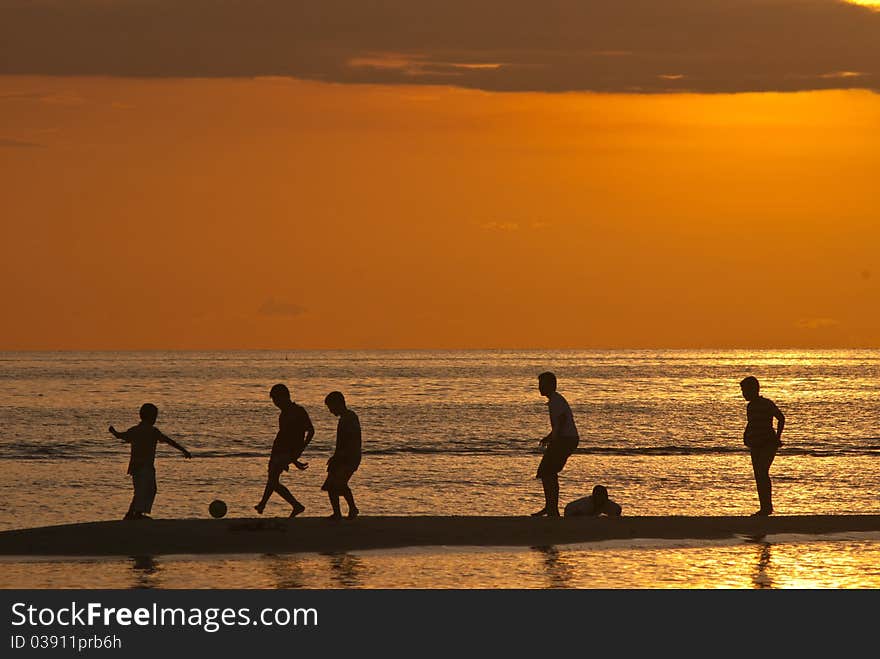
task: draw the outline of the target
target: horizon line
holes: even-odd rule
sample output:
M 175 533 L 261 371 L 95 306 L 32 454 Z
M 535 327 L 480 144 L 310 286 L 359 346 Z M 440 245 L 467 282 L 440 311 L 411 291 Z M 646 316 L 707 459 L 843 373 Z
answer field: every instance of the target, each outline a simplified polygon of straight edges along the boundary
M 261 348 L 257 347 L 245 348 L 238 347 L 230 348 L 34 348 L 14 349 L 0 348 L 0 353 L 141 353 L 175 352 L 184 353 L 227 352 L 263 352 L 286 353 L 329 352 L 541 352 L 600 352 L 623 351 L 742 351 L 750 350 L 761 351 L 880 351 L 880 346 L 794 346 L 778 345 L 744 346 L 729 345 L 727 346 L 631 346 L 581 347 L 471 347 L 464 348 L 424 347 L 347 347 L 325 348 Z

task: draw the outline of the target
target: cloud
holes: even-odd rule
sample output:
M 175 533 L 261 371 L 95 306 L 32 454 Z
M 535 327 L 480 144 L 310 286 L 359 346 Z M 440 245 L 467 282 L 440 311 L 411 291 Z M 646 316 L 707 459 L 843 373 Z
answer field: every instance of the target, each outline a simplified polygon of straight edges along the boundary
M 41 148 L 47 146 L 43 144 L 7 138 L 0 138 L 0 148 Z
M 703 92 L 792 91 L 822 89 L 880 89 L 880 12 L 838 0 L 495 0 L 384 0 L 369 3 L 358 0 L 186 0 L 0 0 L 0 74 L 92 75 L 182 77 L 245 77 L 286 76 L 343 83 L 439 84 L 498 91 Z
M 290 317 L 300 315 L 306 311 L 305 308 L 295 304 L 270 298 L 261 305 L 258 311 L 259 315 L 270 316 L 285 316 Z
M 75 106 L 82 105 L 87 101 L 76 93 L 69 92 L 59 93 L 23 92 L 9 92 L 0 94 L 0 101 L 10 102 L 13 101 L 36 101 L 50 105 L 56 105 Z
M 404 54 L 386 53 L 378 53 L 350 59 L 346 64 L 352 68 L 364 68 L 385 71 L 398 71 L 410 76 L 446 76 L 465 75 L 468 71 L 495 70 L 499 69 L 504 65 L 501 63 L 479 62 L 449 62 L 431 61 L 425 56 L 416 56 Z
M 819 318 L 811 318 L 799 319 L 795 324 L 795 326 L 801 329 L 808 329 L 812 330 L 823 329 L 839 326 L 841 321 L 831 318 L 827 318 L 821 317 Z
M 550 226 L 550 224 L 542 220 L 535 220 L 529 222 L 507 221 L 491 221 L 480 224 L 479 228 L 485 231 L 508 232 L 514 232 L 524 230 L 540 231 Z
M 34 99 L 39 100 L 42 96 L 42 94 L 33 92 L 10 92 L 8 93 L 0 93 L 0 101 L 34 100 Z
M 513 222 L 488 222 L 480 225 L 483 230 L 492 231 L 506 231 L 504 232 L 518 231 L 520 227 L 519 223 Z

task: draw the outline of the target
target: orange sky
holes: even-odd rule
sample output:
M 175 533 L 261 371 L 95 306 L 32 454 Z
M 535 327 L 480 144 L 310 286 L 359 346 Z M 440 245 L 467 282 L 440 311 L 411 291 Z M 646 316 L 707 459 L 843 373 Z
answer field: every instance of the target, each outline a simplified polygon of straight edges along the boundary
M 442 87 L 342 85 L 281 79 L 163 79 L 0 76 L 0 167 L 2 228 L 0 294 L 5 302 L 0 349 L 643 347 L 880 347 L 880 95 L 865 91 L 654 96 L 485 92 Z

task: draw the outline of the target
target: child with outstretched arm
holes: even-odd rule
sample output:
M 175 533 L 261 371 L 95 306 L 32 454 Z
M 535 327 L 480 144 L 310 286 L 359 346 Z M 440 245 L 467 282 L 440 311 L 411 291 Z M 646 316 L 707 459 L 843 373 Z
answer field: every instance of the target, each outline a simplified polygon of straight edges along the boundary
M 132 477 L 134 493 L 129 509 L 123 519 L 127 520 L 148 519 L 157 491 L 155 467 L 155 458 L 157 443 L 163 442 L 177 449 L 188 459 L 192 457 L 191 453 L 184 447 L 164 434 L 154 425 L 158 415 L 158 408 L 149 402 L 140 407 L 140 423 L 123 432 L 119 432 L 111 425 L 108 431 L 119 439 L 130 444 L 131 450 L 127 473 Z

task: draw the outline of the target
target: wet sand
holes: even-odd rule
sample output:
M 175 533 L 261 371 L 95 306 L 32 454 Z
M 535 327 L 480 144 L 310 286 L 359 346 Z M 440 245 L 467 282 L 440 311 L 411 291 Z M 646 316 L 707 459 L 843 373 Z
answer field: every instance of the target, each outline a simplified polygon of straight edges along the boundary
M 616 539 L 715 539 L 772 534 L 818 534 L 880 531 L 880 515 L 824 515 L 820 516 L 784 516 L 765 518 L 739 517 L 698 517 L 676 516 L 604 518 L 454 517 L 415 516 L 361 517 L 355 520 L 334 521 L 321 518 L 177 519 L 126 522 L 108 521 L 5 531 L 0 534 L 0 555 L 37 556 L 132 556 L 140 555 L 330 552 L 415 546 L 542 546 Z

